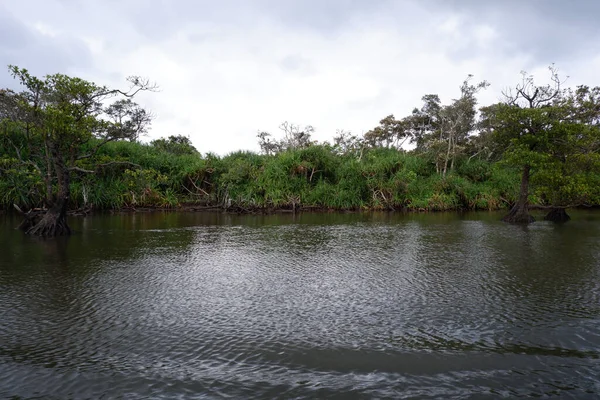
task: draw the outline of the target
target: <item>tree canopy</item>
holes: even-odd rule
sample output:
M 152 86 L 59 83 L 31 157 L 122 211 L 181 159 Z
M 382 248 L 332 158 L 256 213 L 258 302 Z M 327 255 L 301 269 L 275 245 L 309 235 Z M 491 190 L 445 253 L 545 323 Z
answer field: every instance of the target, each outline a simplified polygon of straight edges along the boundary
M 597 198 L 597 186 L 592 172 L 597 164 L 599 136 L 598 122 L 598 90 L 582 86 L 574 90 L 564 89 L 557 70 L 550 66 L 551 84 L 536 86 L 533 77 L 523 74 L 522 82 L 505 94 L 505 101 L 484 108 L 482 125 L 493 133 L 493 140 L 504 149 L 503 158 L 505 163 L 520 168 L 522 172 L 519 200 L 505 218 L 508 222 L 531 222 L 533 219 L 527 210 L 531 184 L 535 185 L 539 194 L 545 198 L 553 207 L 563 207 L 585 204 Z
M 550 208 L 547 218 L 557 221 L 567 219 L 566 207 L 600 204 L 600 87 L 565 88 L 555 68 L 551 66 L 549 84 L 537 85 L 527 73 L 498 103 L 478 108 L 478 94 L 490 85 L 485 81 L 474 83 L 470 74 L 458 88 L 458 97 L 444 104 L 436 93 L 423 95 L 421 104 L 401 119 L 389 112 L 376 126 L 361 135 L 338 129 L 331 143 L 314 141 L 314 126 L 283 122 L 279 139 L 264 131 L 257 135 L 262 154 L 240 151 L 222 157 L 209 153 L 201 155 L 187 136 L 173 135 L 146 144 L 138 142 L 152 122 L 152 115 L 133 101 L 139 93 L 157 88 L 147 80 L 130 76 L 128 89 L 114 89 L 60 73 L 37 78 L 24 69 L 12 66 L 8 70 L 21 83 L 22 91 L 0 89 L 0 208 L 15 204 L 26 216 L 21 228 L 29 234 L 47 236 L 69 234 L 66 216 L 68 208 L 87 207 L 105 208 L 172 207 L 184 203 L 202 207 L 216 207 L 246 211 L 258 209 L 288 208 L 293 211 L 303 208 L 417 210 L 497 209 L 510 207 L 507 222 L 532 222 L 528 203 Z
M 130 99 L 141 91 L 152 90 L 156 87 L 140 77 L 128 77 L 130 86 L 127 90 L 113 89 L 78 78 L 60 74 L 48 75 L 42 78 L 35 77 L 25 69 L 9 65 L 9 70 L 13 77 L 19 81 L 24 90 L 18 92 L 3 89 L 0 95 L 0 121 L 2 125 L 2 141 L 13 149 L 13 162 L 28 168 L 44 182 L 40 190 L 44 192 L 46 206 L 48 210 L 41 218 L 29 219 L 23 227 L 27 233 L 35 235 L 52 236 L 71 233 L 66 221 L 66 211 L 70 196 L 70 184 L 73 173 L 95 173 L 97 168 L 105 165 L 94 163 L 98 149 L 106 143 L 116 140 L 135 140 L 145 132 L 151 121 L 151 115 Z

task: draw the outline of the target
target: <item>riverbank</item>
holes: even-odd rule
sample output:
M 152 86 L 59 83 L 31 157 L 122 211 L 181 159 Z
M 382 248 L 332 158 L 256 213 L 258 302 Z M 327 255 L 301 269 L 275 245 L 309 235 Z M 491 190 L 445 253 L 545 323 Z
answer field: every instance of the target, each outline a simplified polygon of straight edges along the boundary
M 83 216 L 91 214 L 102 213 L 122 214 L 133 213 L 172 212 L 211 212 L 235 214 L 259 214 L 263 215 L 280 214 L 309 213 L 350 213 L 373 212 L 416 213 L 445 212 L 454 212 L 459 213 L 463 212 L 508 210 L 508 207 L 482 210 L 480 209 L 462 209 L 464 208 L 437 210 L 424 208 L 412 209 L 407 207 L 397 208 L 371 208 L 367 207 L 357 208 L 336 208 L 320 206 L 313 206 L 281 207 L 277 208 L 271 207 L 252 207 L 248 208 L 239 206 L 224 207 L 216 205 L 211 206 L 191 204 L 185 204 L 174 207 L 126 207 L 108 210 L 104 209 L 84 208 L 73 209 L 68 211 L 68 215 L 73 216 Z M 534 207 L 531 209 L 544 209 L 548 207 Z
M 436 169 L 435 160 L 425 154 L 418 154 L 390 148 L 372 148 L 359 153 L 340 153 L 339 149 L 328 145 L 313 145 L 306 148 L 290 150 L 272 155 L 264 155 L 248 152 L 236 152 L 222 157 L 211 154 L 202 155 L 196 151 L 173 152 L 154 145 L 126 142 L 107 143 L 98 153 L 98 157 L 106 161 L 106 167 L 96 169 L 94 174 L 74 172 L 70 188 L 69 209 L 85 214 L 91 210 L 123 212 L 129 210 L 222 210 L 239 213 L 260 213 L 317 211 L 321 212 L 390 211 L 414 212 L 498 210 L 508 209 L 516 201 L 520 180 L 519 170 L 499 161 L 469 157 L 458 157 L 455 164 L 445 174 Z M 33 169 L 16 168 L 3 170 L 0 176 L 0 208 L 12 210 L 15 203 L 24 210 L 43 207 L 47 191 L 41 177 Z M 530 203 L 550 207 L 550 188 L 537 183 L 535 174 L 531 181 Z M 585 194 L 588 204 L 595 204 L 595 197 Z M 82 165 L 82 169 L 93 170 L 92 166 Z
M 510 206 L 491 210 L 456 209 L 452 210 L 436 210 L 403 208 L 399 209 L 372 209 L 368 208 L 340 209 L 321 207 L 274 208 L 248 208 L 234 207 L 224 208 L 219 206 L 201 205 L 189 203 L 180 205 L 176 207 L 127 207 L 118 209 L 106 210 L 87 208 L 70 210 L 67 214 L 71 217 L 82 217 L 105 214 L 120 215 L 166 213 L 207 213 L 231 215 L 251 215 L 266 216 L 273 215 L 330 214 L 367 214 L 378 213 L 401 214 L 455 214 L 462 215 L 466 213 L 483 212 L 497 212 L 499 218 L 510 210 Z M 534 213 L 537 220 L 552 220 L 552 213 L 562 209 L 544 205 L 536 204 L 529 206 L 529 210 Z M 579 211 L 600 210 L 600 206 L 586 206 L 580 205 L 578 206 L 564 208 L 564 212 L 568 215 L 575 210 Z M 560 219 L 553 222 L 567 222 Z

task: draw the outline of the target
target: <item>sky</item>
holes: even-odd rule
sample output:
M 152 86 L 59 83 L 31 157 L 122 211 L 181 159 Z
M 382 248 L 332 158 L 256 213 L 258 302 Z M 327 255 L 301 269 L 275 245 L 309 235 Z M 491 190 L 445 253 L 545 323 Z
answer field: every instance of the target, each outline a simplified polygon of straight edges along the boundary
M 126 76 L 139 75 L 159 84 L 159 92 L 142 94 L 136 101 L 156 115 L 151 128 L 143 141 L 174 135 L 189 136 L 198 151 L 224 154 L 238 150 L 259 151 L 256 133 L 264 130 L 280 138 L 282 121 L 315 127 L 314 140 L 331 140 L 338 129 L 360 135 L 374 127 L 384 117 L 393 113 L 398 119 L 410 114 L 425 94 L 439 94 L 444 104 L 459 96 L 459 86 L 470 73 L 475 81 L 486 80 L 492 85 L 478 96 L 481 106 L 499 101 L 503 90 L 519 83 L 521 70 L 533 74 L 540 83 L 549 76 L 547 67 L 554 62 L 569 85 L 600 86 L 600 0 L 517 0 L 489 1 L 467 0 L 53 0 L 0 0 L 0 65 L 16 64 L 36 75 L 63 73 L 117 88 L 126 88 Z M 0 88 L 19 88 L 14 79 L 0 68 Z

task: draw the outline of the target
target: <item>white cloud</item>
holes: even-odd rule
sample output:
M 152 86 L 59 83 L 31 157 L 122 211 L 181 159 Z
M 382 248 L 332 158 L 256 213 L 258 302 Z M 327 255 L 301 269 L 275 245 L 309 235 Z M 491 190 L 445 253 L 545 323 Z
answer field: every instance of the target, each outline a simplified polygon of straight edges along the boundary
M 122 85 L 126 76 L 136 74 L 147 76 L 159 84 L 161 92 L 141 95 L 139 101 L 158 115 L 148 139 L 174 134 L 189 135 L 199 150 L 223 153 L 239 149 L 258 150 L 255 136 L 258 129 L 278 134 L 277 126 L 283 121 L 315 125 L 317 140 L 330 139 L 339 127 L 359 134 L 375 126 L 381 118 L 391 113 L 399 117 L 409 114 L 425 93 L 438 93 L 444 102 L 458 95 L 458 88 L 468 73 L 491 82 L 493 86 L 480 96 L 481 104 L 496 101 L 502 89 L 516 82 L 522 69 L 537 71 L 555 60 L 539 60 L 493 19 L 475 21 L 468 13 L 429 6 L 424 2 L 382 3 L 367 12 L 362 9 L 355 13 L 315 8 L 313 22 L 304 7 L 295 19 L 279 5 L 275 13 L 271 3 L 224 2 L 221 8 L 208 7 L 208 3 L 180 2 L 190 7 L 183 10 L 163 2 L 124 2 L 121 10 L 109 2 L 70 3 L 69 7 L 48 1 L 39 4 L 41 8 L 33 15 L 17 2 L 11 4 L 12 13 L 33 24 L 43 33 L 81 41 L 88 49 L 91 62 L 70 65 L 68 71 L 46 71 L 74 73 L 103 84 Z M 594 47 L 562 67 L 569 75 L 580 74 L 591 85 L 600 83 L 588 66 L 598 67 L 599 52 Z

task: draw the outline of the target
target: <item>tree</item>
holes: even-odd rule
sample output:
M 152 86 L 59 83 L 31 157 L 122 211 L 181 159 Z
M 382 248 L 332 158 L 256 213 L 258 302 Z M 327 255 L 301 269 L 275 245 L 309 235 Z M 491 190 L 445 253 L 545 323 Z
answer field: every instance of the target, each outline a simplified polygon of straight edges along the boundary
M 567 222 L 570 218 L 565 209 L 571 207 L 592 204 L 598 204 L 600 197 L 600 156 L 598 150 L 598 142 L 600 138 L 600 130 L 587 125 L 563 122 L 554 134 L 554 146 L 545 156 L 545 162 L 537 167 L 532 177 L 535 192 L 552 207 L 543 219 L 555 222 Z
M 167 138 L 162 138 L 151 141 L 150 144 L 155 147 L 162 150 L 175 155 L 189 155 L 198 154 L 197 149 L 193 145 L 189 137 L 184 136 L 180 135 L 172 135 Z
M 13 77 L 19 80 L 24 89 L 21 93 L 3 89 L 0 95 L 0 119 L 3 135 L 11 144 L 19 163 L 31 166 L 44 182 L 47 212 L 41 213 L 28 213 L 21 227 L 27 234 L 42 236 L 68 235 L 70 231 L 66 218 L 67 209 L 71 194 L 70 183 L 74 174 L 95 173 L 97 169 L 112 163 L 94 164 L 94 160 L 99 148 L 110 141 L 122 139 L 135 140 L 146 130 L 151 121 L 151 115 L 130 99 L 142 91 L 153 90 L 157 87 L 141 77 L 128 77 L 130 85 L 128 90 L 111 89 L 82 79 L 60 74 L 48 75 L 42 78 L 35 77 L 26 70 L 15 66 L 8 66 Z M 18 132 L 26 139 L 20 143 L 15 143 L 7 133 Z M 112 103 L 106 104 L 112 99 L 118 99 Z
M 443 166 L 442 175 L 445 176 L 449 166 L 452 171 L 454 168 L 456 157 L 464 150 L 470 134 L 473 130 L 475 126 L 476 108 L 477 100 L 475 96 L 480 90 L 488 87 L 490 83 L 483 81 L 475 85 L 470 84 L 470 80 L 474 77 L 470 74 L 460 87 L 461 93 L 461 97 L 455 100 L 449 105 L 442 108 L 441 112 L 440 137 L 445 143 L 446 150 L 443 161 Z
M 272 155 L 277 153 L 281 151 L 281 149 L 279 141 L 273 140 L 271 138 L 271 134 L 265 131 L 261 131 L 256 135 L 259 139 L 259 144 L 262 153 L 268 155 Z
M 554 102 L 555 117 L 560 118 L 560 123 L 554 125 L 551 145 L 548 150 L 547 160 L 533 177 L 539 191 L 549 201 L 552 208 L 544 219 L 556 222 L 563 222 L 570 219 L 565 208 L 593 203 L 597 203 L 600 198 L 600 134 L 600 87 L 590 88 L 586 86 L 578 86 L 575 91 L 569 89 L 565 91 L 561 99 Z
M 550 66 L 550 83 L 542 86 L 535 85 L 533 77 L 523 73 L 522 83 L 505 93 L 505 101 L 482 109 L 483 123 L 493 135 L 497 144 L 505 149 L 503 161 L 521 169 L 521 181 L 518 199 L 508 214 L 502 219 L 507 222 L 528 223 L 535 221 L 528 211 L 529 196 L 534 186 L 538 195 L 554 208 L 546 217 L 555 221 L 568 220 L 565 207 L 583 204 L 590 199 L 597 198 L 597 174 L 599 141 L 600 101 L 600 89 L 581 86 L 574 91 L 562 87 L 563 82 L 554 66 Z
M 335 153 L 339 155 L 351 155 L 356 156 L 360 160 L 362 157 L 363 151 L 365 146 L 364 139 L 352 134 L 351 132 L 341 129 L 336 131 L 336 134 L 333 139 L 333 146 L 332 148 Z
M 306 148 L 313 144 L 311 140 L 311 137 L 315 130 L 313 126 L 307 124 L 303 129 L 298 125 L 290 123 L 286 121 L 280 125 L 279 129 L 284 132 L 284 137 L 281 142 L 283 147 L 286 149 L 295 149 Z
M 428 154 L 434 158 L 437 172 L 445 177 L 448 171 L 454 169 L 457 157 L 465 151 L 469 138 L 476 125 L 477 103 L 476 94 L 481 90 L 490 86 L 485 80 L 475 85 L 471 84 L 472 75 L 468 75 L 460 88 L 461 96 L 447 105 L 442 105 L 438 95 L 429 94 L 422 98 L 424 104 L 421 109 L 414 109 L 412 114 L 403 120 L 407 135 L 411 137 L 411 141 L 417 145 L 417 153 Z
M 380 125 L 369 131 L 364 134 L 364 141 L 371 147 L 383 147 L 400 149 L 403 143 L 409 138 L 406 131 L 404 122 L 396 119 L 393 114 L 387 116 L 380 121 Z
M 403 119 L 406 125 L 407 133 L 410 137 L 411 143 L 416 144 L 416 150 L 421 153 L 426 152 L 429 146 L 429 142 L 437 137 L 441 118 L 441 111 L 442 107 L 440 97 L 435 94 L 429 94 L 422 97 L 423 105 L 420 109 L 414 108 L 411 115 Z
M 288 150 L 306 148 L 312 145 L 311 136 L 315 130 L 310 124 L 302 128 L 298 125 L 284 121 L 278 128 L 283 131 L 284 137 L 280 140 L 272 140 L 270 133 L 262 131 L 259 132 L 257 136 L 259 139 L 259 145 L 263 153 L 269 155 Z
M 559 100 L 563 94 L 562 81 L 558 75 L 557 69 L 553 65 L 549 68 L 551 76 L 551 83 L 541 86 L 535 85 L 533 77 L 522 71 L 522 82 L 515 87 L 504 92 L 504 101 L 498 104 L 483 108 L 482 113 L 486 120 L 485 124 L 492 130 L 498 143 L 507 149 L 504 154 L 505 160 L 521 169 L 521 181 L 518 200 L 502 221 L 516 223 L 530 223 L 534 221 L 528 210 L 530 179 L 533 167 L 541 165 L 544 161 L 544 154 L 547 153 L 555 125 L 558 121 L 558 110 L 552 107 L 553 102 Z

